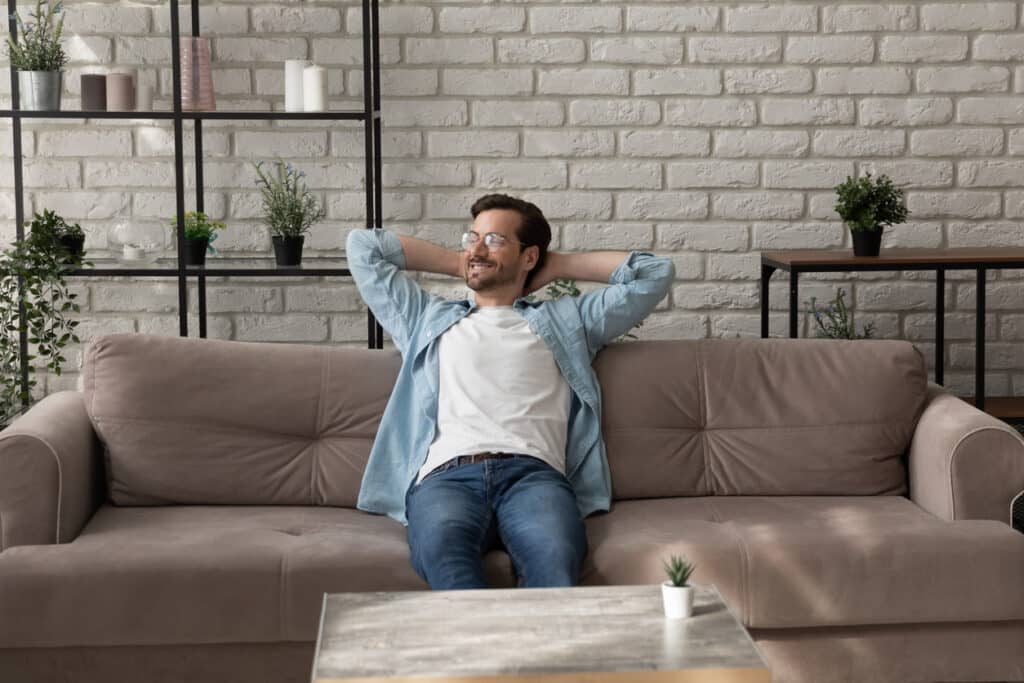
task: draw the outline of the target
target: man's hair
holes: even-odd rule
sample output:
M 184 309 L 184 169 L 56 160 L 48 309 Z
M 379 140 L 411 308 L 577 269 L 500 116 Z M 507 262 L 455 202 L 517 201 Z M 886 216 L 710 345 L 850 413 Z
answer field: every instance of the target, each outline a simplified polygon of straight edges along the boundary
M 483 211 L 494 209 L 509 209 L 517 211 L 520 215 L 522 220 L 516 230 L 517 239 L 521 242 L 521 248 L 532 246 L 538 247 L 539 253 L 537 264 L 528 272 L 524 285 L 524 289 L 529 285 L 535 273 L 542 268 L 546 260 L 546 256 L 551 239 L 551 227 L 540 209 L 534 204 L 518 198 L 502 194 L 489 194 L 481 197 L 475 201 L 471 208 L 471 214 L 474 219 Z

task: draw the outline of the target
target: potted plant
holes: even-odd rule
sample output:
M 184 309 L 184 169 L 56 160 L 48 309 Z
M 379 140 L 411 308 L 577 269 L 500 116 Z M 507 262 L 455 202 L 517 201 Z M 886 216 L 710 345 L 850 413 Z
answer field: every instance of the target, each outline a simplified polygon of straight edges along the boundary
M 868 173 L 860 178 L 849 177 L 835 188 L 838 197 L 835 209 L 851 231 L 855 256 L 879 256 L 882 232 L 886 226 L 905 222 L 909 212 L 904 203 L 904 194 L 902 190 L 894 187 L 890 178 L 884 174 L 874 178 Z
M 280 266 L 298 266 L 301 262 L 304 235 L 313 224 L 321 220 L 326 214 L 325 207 L 308 188 L 303 180 L 305 173 L 297 170 L 290 164 L 278 160 L 273 162 L 272 169 L 265 170 L 262 162 L 253 163 L 258 176 L 257 184 L 260 189 L 264 211 L 264 218 L 271 230 L 276 262 Z
M 52 3 L 48 0 L 37 0 L 34 11 L 28 13 L 30 21 L 26 23 L 16 11 L 14 17 L 17 23 L 18 40 L 7 39 L 9 59 L 12 66 L 18 73 L 20 108 L 24 110 L 39 110 L 60 111 L 63 69 L 67 61 L 67 56 L 62 47 L 61 42 L 64 20 L 62 2 Z
M 36 215 L 30 225 L 31 233 L 0 254 L 0 429 L 8 424 L 31 404 L 33 390 L 37 383 L 35 378 L 37 359 L 45 361 L 43 367 L 59 376 L 66 359 L 62 353 L 68 344 L 81 342 L 75 331 L 79 323 L 68 315 L 81 310 L 75 300 L 78 295 L 70 291 L 65 280 L 68 254 L 53 228 L 52 211 Z M 25 334 L 30 345 L 28 356 L 21 356 L 20 334 Z M 28 370 L 28 382 L 23 386 L 21 368 L 24 363 Z
M 874 334 L 874 323 L 868 323 L 864 325 L 860 334 L 856 333 L 854 322 L 850 316 L 849 310 L 845 302 L 845 291 L 840 288 L 837 292 L 835 299 L 824 308 L 819 310 L 816 304 L 816 297 L 811 297 L 809 304 L 809 311 L 813 317 L 817 326 L 816 333 L 817 338 L 844 339 L 871 339 Z
M 216 240 L 219 231 L 225 229 L 225 224 L 221 221 L 211 219 L 205 212 L 190 211 L 185 213 L 184 220 L 184 236 L 185 240 L 184 257 L 186 265 L 204 265 L 207 251 L 216 255 L 216 251 L 212 246 L 212 242 Z M 171 219 L 171 226 L 177 228 L 177 223 L 176 219 Z
M 669 579 L 662 584 L 663 605 L 666 617 L 674 619 L 691 617 L 694 598 L 694 588 L 687 583 L 696 566 L 689 562 L 683 557 L 672 555 L 668 561 L 663 561 L 663 567 Z
M 51 210 L 44 210 L 40 213 L 35 213 L 31 222 L 26 225 L 36 240 L 49 240 L 55 242 L 59 246 L 62 262 L 74 264 L 80 263 L 84 254 L 85 233 L 78 223 L 70 224 L 62 217 Z

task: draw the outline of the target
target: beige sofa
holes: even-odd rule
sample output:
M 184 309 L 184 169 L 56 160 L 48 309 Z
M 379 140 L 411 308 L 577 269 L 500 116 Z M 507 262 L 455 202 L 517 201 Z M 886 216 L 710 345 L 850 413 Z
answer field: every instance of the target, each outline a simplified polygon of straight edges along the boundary
M 609 347 L 594 362 L 603 393 L 603 423 L 616 501 L 611 512 L 587 520 L 591 548 L 584 583 L 657 583 L 663 556 L 683 552 L 697 562 L 697 582 L 715 583 L 757 641 L 778 682 L 1024 680 L 1024 536 L 1008 527 L 1010 498 L 1024 488 L 1024 440 L 1005 425 L 927 383 L 923 360 L 910 344 L 894 341 L 779 340 L 640 341 Z M 354 509 L 360 475 L 400 361 L 394 352 L 117 335 L 96 340 L 86 355 L 83 392 L 53 393 L 0 435 L 0 681 L 293 682 L 308 681 L 323 592 L 424 589 L 410 566 L 403 526 Z M 495 584 L 513 584 L 508 557 L 492 552 L 486 563 Z

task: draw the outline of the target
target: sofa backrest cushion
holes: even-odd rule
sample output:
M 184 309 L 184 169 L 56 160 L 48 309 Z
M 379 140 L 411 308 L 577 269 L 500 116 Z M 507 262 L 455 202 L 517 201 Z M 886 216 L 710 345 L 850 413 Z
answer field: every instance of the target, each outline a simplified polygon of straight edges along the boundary
M 258 504 L 355 506 L 362 475 L 377 427 L 401 365 L 398 352 L 124 334 L 102 337 L 89 346 L 84 365 L 84 391 L 88 414 L 106 447 L 108 485 L 113 503 L 124 505 L 199 504 Z
M 611 345 L 593 363 L 602 387 L 603 424 L 615 499 L 713 495 L 865 495 L 905 493 L 906 479 L 902 460 L 927 394 L 926 371 L 922 357 L 911 344 L 898 341 L 744 340 L 648 341 Z M 316 346 L 192 339 L 128 334 L 102 337 L 92 344 L 85 358 L 84 387 L 88 414 L 106 447 L 108 483 L 112 502 L 123 505 L 200 504 L 258 504 L 355 506 L 364 466 L 401 363 L 398 352 Z
M 603 427 L 616 499 L 712 495 L 857 495 L 902 494 L 907 490 L 903 457 L 926 399 L 927 375 L 923 357 L 910 342 L 882 340 L 762 339 L 717 339 L 689 341 L 647 341 L 613 345 L 602 351 L 593 363 L 602 387 Z

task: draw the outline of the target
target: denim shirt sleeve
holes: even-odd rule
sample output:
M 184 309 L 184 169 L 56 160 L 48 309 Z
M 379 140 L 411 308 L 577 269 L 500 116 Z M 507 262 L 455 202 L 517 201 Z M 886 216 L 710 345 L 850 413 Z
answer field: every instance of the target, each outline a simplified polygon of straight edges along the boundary
M 650 253 L 633 251 L 613 272 L 609 280 L 609 286 L 588 293 L 579 298 L 578 304 L 590 352 L 592 356 L 609 343 L 627 332 L 644 319 L 667 294 L 675 273 L 674 264 L 670 259 L 656 256 Z
M 412 334 L 432 297 L 428 294 L 414 281 L 405 274 L 405 255 L 399 239 L 394 233 L 380 229 L 353 229 L 347 237 L 347 253 L 348 265 L 361 296 L 382 326 L 388 332 L 396 346 L 404 354 Z

